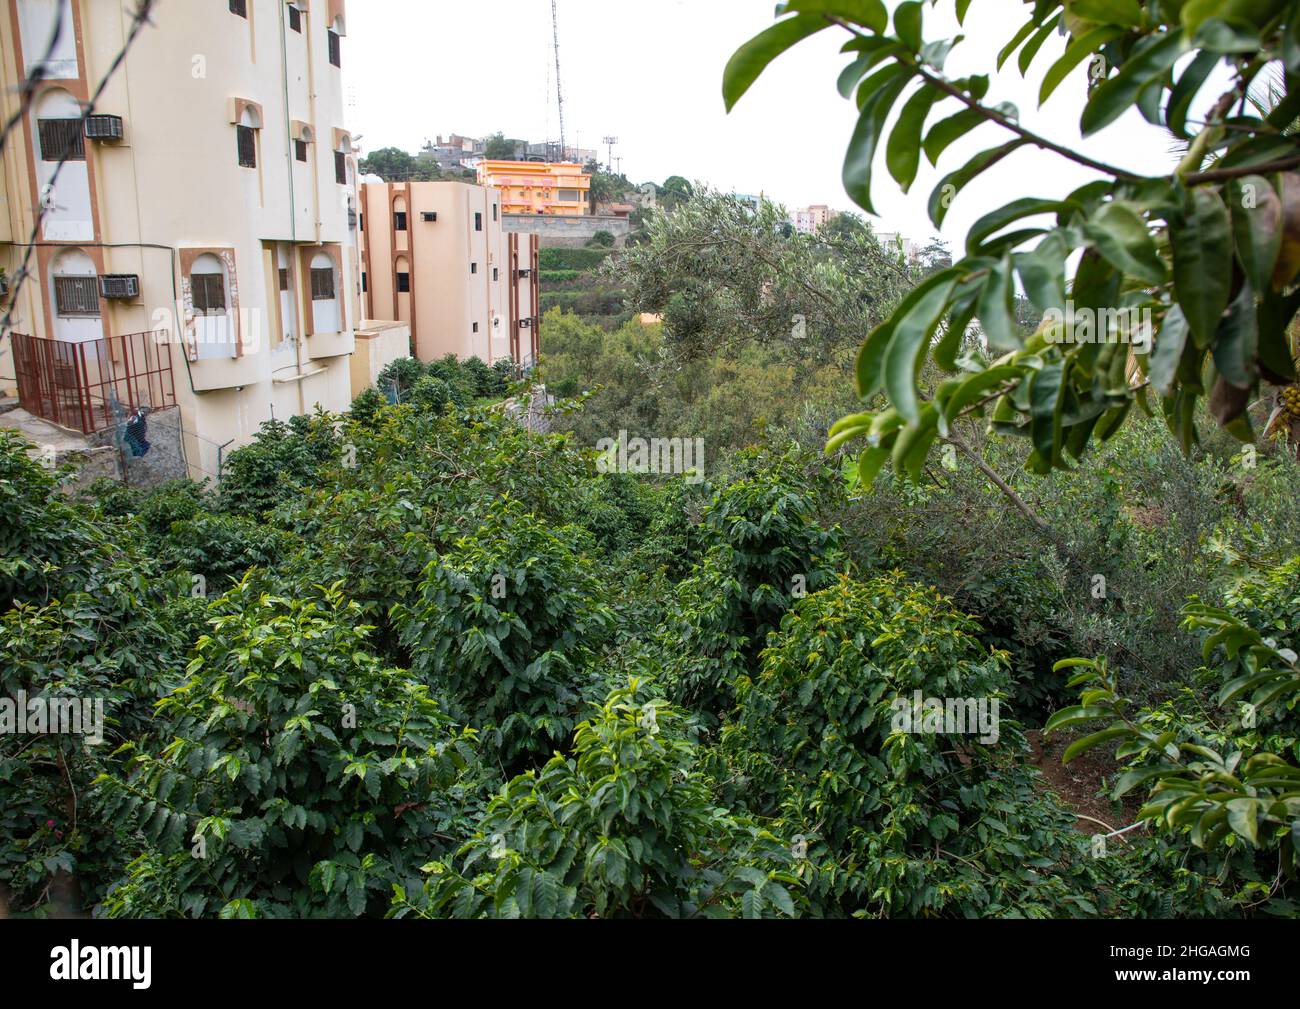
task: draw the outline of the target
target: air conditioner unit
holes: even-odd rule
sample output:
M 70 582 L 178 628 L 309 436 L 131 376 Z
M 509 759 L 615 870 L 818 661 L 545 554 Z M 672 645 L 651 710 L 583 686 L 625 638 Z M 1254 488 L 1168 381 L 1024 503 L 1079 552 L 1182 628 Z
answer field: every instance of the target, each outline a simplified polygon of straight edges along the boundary
M 526 277 L 530 276 L 531 272 L 530 268 L 521 268 L 516 271 L 517 277 Z
M 347 213 L 348 226 L 350 230 L 355 230 L 357 226 L 357 212 L 355 208 L 349 207 Z
M 106 141 L 118 141 L 123 139 L 124 133 L 123 120 L 121 116 L 105 114 L 94 114 L 86 117 L 84 127 L 84 134 L 87 139 Z
M 531 328 L 532 324 L 531 318 L 526 318 L 519 321 L 520 328 Z
M 99 277 L 100 294 L 103 298 L 117 300 L 138 298 L 140 294 L 139 275 L 121 274 L 104 274 Z
M 422 220 L 426 222 L 437 222 L 437 212 L 425 211 L 420 214 Z

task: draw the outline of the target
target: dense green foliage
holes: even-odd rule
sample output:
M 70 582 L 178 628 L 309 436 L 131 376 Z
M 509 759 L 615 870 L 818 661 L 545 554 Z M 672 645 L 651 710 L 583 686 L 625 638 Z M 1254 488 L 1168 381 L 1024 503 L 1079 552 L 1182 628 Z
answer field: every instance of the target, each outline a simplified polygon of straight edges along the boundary
M 1139 838 L 1096 860 L 1066 811 L 1036 782 L 1020 725 L 1040 709 L 1022 702 L 1043 670 L 1025 621 L 993 631 L 896 567 L 926 570 L 906 539 L 845 538 L 863 509 L 836 466 L 792 442 L 728 456 L 703 484 L 595 472 L 591 452 L 567 434 L 532 435 L 491 406 L 410 397 L 367 404 L 350 418 L 323 415 L 272 425 L 232 459 L 219 493 L 180 481 L 148 492 L 103 485 L 82 501 L 65 497 L 13 439 L 3 442 L 6 537 L 26 547 L 6 569 L 11 599 L 0 636 L 6 689 L 106 699 L 105 743 L 62 734 L 3 750 L 0 780 L 6 830 L 0 880 L 15 912 L 48 914 L 74 880 L 81 900 L 112 916 L 724 916 L 1216 914 L 1260 904 L 1261 861 L 1239 858 L 1226 884 L 1203 859 L 1184 866 L 1183 841 Z M 996 742 L 968 733 L 900 733 L 892 727 L 893 702 L 914 692 L 1000 701 Z M 1293 596 L 1244 587 L 1226 601 L 1252 626 L 1297 625 Z M 947 490 L 880 486 L 875 501 L 888 515 L 894 493 L 933 513 Z M 434 367 L 395 367 L 393 381 L 444 381 Z M 1240 488 L 1264 508 L 1273 494 L 1258 483 Z M 1294 730 L 1264 720 L 1271 748 Z M 1285 880 L 1264 910 L 1286 911 Z M 1025 592 L 1051 590 L 1045 574 Z
M 885 464 L 919 475 L 937 438 L 947 440 L 963 418 L 988 416 L 996 430 L 1030 439 L 1028 466 L 1037 472 L 1071 468 L 1092 442 L 1105 442 L 1129 417 L 1135 404 L 1148 415 L 1158 411 L 1185 450 L 1198 440 L 1198 403 L 1206 404 L 1215 421 L 1244 442 L 1255 437 L 1249 406 L 1265 383 L 1290 384 L 1297 374 L 1289 328 L 1300 301 L 1294 289 L 1300 265 L 1300 157 L 1293 125 L 1300 110 L 1300 56 L 1294 7 L 1278 0 L 1238 4 L 1035 0 L 1027 19 L 996 55 L 997 71 L 1015 54 L 1021 75 L 1048 63 L 1038 97 L 1041 106 L 1067 81 L 1088 91 L 1078 127 L 1084 138 L 1099 134 L 1135 105 L 1149 125 L 1185 144 L 1186 153 L 1170 174 L 1141 175 L 1053 143 L 1021 125 L 1014 105 L 989 101 L 990 75 L 946 76 L 945 61 L 965 36 L 925 39 L 925 4 L 908 0 L 890 12 L 881 0 L 792 0 L 777 7 L 778 22 L 736 51 L 724 72 L 723 97 L 731 108 L 779 53 L 824 30 L 845 31 L 848 62 L 837 82 L 842 95 L 855 98 L 860 117 L 844 161 L 844 187 L 856 202 L 872 213 L 872 174 L 881 149 L 890 175 L 904 191 L 916 180 L 922 150 L 935 166 L 954 140 L 983 127 L 1005 131 L 1000 141 L 942 177 L 929 198 L 929 215 L 937 228 L 965 186 L 1023 148 L 1038 148 L 1086 167 L 1100 177 L 1063 196 L 1023 196 L 989 211 L 969 229 L 963 258 L 921 282 L 866 339 L 856 361 L 857 392 L 865 401 L 883 392 L 889 406 L 845 416 L 831 431 L 833 445 L 866 440 L 859 464 L 865 482 Z M 1045 319 L 1029 336 L 1015 310 L 1017 284 Z M 1278 71 L 1273 101 L 1247 103 L 1269 66 Z M 924 386 L 920 381 L 927 361 L 955 377 Z M 972 0 L 955 0 L 956 21 L 967 18 Z M 981 339 L 972 346 L 966 332 L 976 319 Z M 1218 96 L 1200 95 L 1207 82 Z

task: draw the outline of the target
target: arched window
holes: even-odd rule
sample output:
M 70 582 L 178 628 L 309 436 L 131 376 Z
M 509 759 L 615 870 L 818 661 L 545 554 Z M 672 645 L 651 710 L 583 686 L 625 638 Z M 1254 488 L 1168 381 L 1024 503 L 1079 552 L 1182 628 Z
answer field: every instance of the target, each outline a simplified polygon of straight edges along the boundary
M 341 53 L 340 38 L 344 31 L 342 18 L 336 17 L 327 30 L 328 52 L 329 63 L 336 67 L 341 67 Z
M 237 143 L 238 163 L 241 167 L 252 168 L 257 168 L 257 155 L 256 132 L 262 128 L 261 120 L 257 110 L 246 105 L 240 113 L 239 121 L 236 127 L 237 131 Z
M 94 234 L 81 105 L 67 90 L 54 88 L 43 92 L 33 105 L 32 119 L 38 188 L 43 216 L 41 224 L 43 237 L 48 240 L 77 241 L 93 241 Z
M 55 335 L 58 339 L 78 342 L 103 337 L 97 272 L 94 262 L 82 249 L 70 248 L 60 252 L 53 260 L 50 267 L 50 296 L 53 309 Z
M 229 284 L 226 269 L 220 258 L 210 253 L 204 253 L 195 259 L 190 271 L 190 287 L 194 319 L 194 334 L 197 357 L 201 359 L 235 357 L 237 348 L 234 329 L 230 315 Z
M 399 197 L 395 199 L 393 205 L 394 215 L 394 231 L 407 231 L 407 208 L 404 198 Z
M 350 185 L 351 167 L 348 162 L 348 156 L 351 152 L 351 138 L 344 133 L 339 139 L 338 147 L 334 152 L 334 162 L 335 180 L 338 185 Z
M 339 288 L 339 279 L 335 260 L 326 252 L 316 252 L 311 259 L 310 269 L 313 333 L 334 333 L 342 330 L 342 319 L 338 294 Z

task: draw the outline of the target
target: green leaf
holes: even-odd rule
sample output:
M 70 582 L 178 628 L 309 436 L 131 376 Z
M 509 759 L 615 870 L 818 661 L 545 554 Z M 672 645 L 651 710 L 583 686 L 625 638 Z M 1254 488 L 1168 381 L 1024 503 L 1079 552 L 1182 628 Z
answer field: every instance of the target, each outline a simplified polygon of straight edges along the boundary
M 896 34 L 912 53 L 919 53 L 922 45 L 922 4 L 917 0 L 907 0 L 899 4 L 894 13 L 894 23 Z
M 936 227 L 940 227 L 950 205 L 962 188 L 981 173 L 994 165 L 1027 142 L 1022 138 L 1018 138 L 1003 145 L 980 152 L 972 158 L 961 168 L 945 176 L 934 189 L 929 199 L 928 211 L 931 219 Z
M 1197 346 L 1206 347 L 1213 341 L 1221 317 L 1228 304 L 1231 279 L 1231 227 L 1229 214 L 1217 192 L 1207 188 L 1197 188 L 1190 193 L 1183 213 L 1170 222 L 1170 240 L 1172 248 L 1174 282 L 1177 299 Z
M 1094 134 L 1112 122 L 1137 103 L 1140 93 L 1150 84 L 1169 72 L 1186 48 L 1183 29 L 1179 28 L 1162 35 L 1147 36 L 1150 42 L 1144 46 L 1141 42 L 1117 75 L 1103 82 L 1092 91 L 1080 119 L 1080 130 L 1085 137 Z
M 916 382 L 932 336 L 946 308 L 957 281 L 945 272 L 936 275 L 938 283 L 931 283 L 936 278 L 930 278 L 922 284 L 923 292 L 898 320 L 884 358 L 884 385 L 891 402 L 908 421 L 914 423 L 919 420 Z
M 852 23 L 866 27 L 877 33 L 883 33 L 888 25 L 888 17 L 886 8 L 882 0 L 791 0 L 783 6 L 790 11 L 799 13 L 839 17 Z
M 1067 747 L 1062 756 L 1062 764 L 1068 764 L 1077 756 L 1101 744 L 1117 738 L 1133 736 L 1136 731 L 1126 726 L 1116 726 L 1089 735 L 1076 740 Z
M 1163 396 L 1171 391 L 1176 373 L 1184 351 L 1188 329 L 1182 310 L 1178 305 L 1173 305 L 1166 313 L 1148 361 L 1148 374 L 1153 387 Z
M 843 182 L 849 197 L 870 213 L 875 214 L 870 195 L 873 161 L 885 121 L 894 102 L 912 76 L 911 71 L 901 66 L 892 66 L 872 80 L 881 80 L 870 94 L 861 110 L 858 123 L 850 141 L 843 166 Z M 867 81 L 862 87 L 867 88 L 871 81 Z
M 777 22 L 741 46 L 730 58 L 723 75 L 723 95 L 726 111 L 730 111 L 772 61 L 778 56 L 802 40 L 831 26 L 831 22 L 819 14 L 800 14 Z
M 941 154 L 952 143 L 982 123 L 988 121 L 987 117 L 978 110 L 967 108 L 939 121 L 932 126 L 923 142 L 923 148 L 931 165 L 936 165 Z
M 1227 314 L 1220 323 L 1212 350 L 1215 366 L 1225 381 L 1239 389 L 1251 389 L 1257 378 L 1256 353 L 1258 337 L 1254 292 L 1248 284 L 1243 284 L 1238 296 L 1232 303 Z
M 1228 822 L 1234 832 L 1246 839 L 1253 845 L 1258 845 L 1258 823 L 1257 818 L 1261 803 L 1255 798 L 1237 798 L 1231 800 L 1227 803 L 1228 815 Z
M 1019 349 L 1021 343 L 1018 324 L 1014 313 L 1012 273 L 1009 258 L 1005 258 L 991 266 L 979 298 L 977 312 L 984 337 L 992 349 L 1002 351 Z
M 1132 207 L 1122 202 L 1113 201 L 1103 205 L 1085 225 L 1085 232 L 1105 258 L 1120 271 L 1153 285 L 1161 284 L 1166 280 L 1167 270 L 1145 222 Z
M 980 247 L 986 238 L 1013 222 L 1031 216 L 1049 213 L 1057 214 L 1079 208 L 1075 202 L 1029 197 L 1021 197 L 986 214 L 975 222 L 968 231 L 966 248 L 968 256 L 978 256 L 981 251 Z
M 864 449 L 859 460 L 858 474 L 860 486 L 865 490 L 870 488 L 883 465 L 890 455 L 890 447 L 883 445 Z
M 1006 45 L 999 51 L 996 62 L 996 68 L 1000 70 L 1006 61 L 1015 51 L 1034 31 L 1038 26 L 1037 19 L 1032 16 L 1021 27 Z
M 905 102 L 889 138 L 886 149 L 886 163 L 890 173 L 905 193 L 909 190 L 918 170 L 921 150 L 921 135 L 926 117 L 935 102 L 946 96 L 941 92 L 925 84 Z
M 1138 28 L 1142 23 L 1142 10 L 1136 0 L 1072 0 L 1068 5 L 1071 13 L 1076 17 L 1088 21 L 1105 24 L 1120 25 L 1129 28 Z
M 1046 40 L 1056 28 L 1060 21 L 1060 13 L 1047 21 L 1028 41 L 1020 51 L 1017 62 L 1022 77 L 1026 75 L 1028 68 Z
M 1110 25 L 1102 25 L 1087 32 L 1072 41 L 1067 47 L 1064 54 L 1048 69 L 1041 84 L 1038 104 L 1042 105 L 1076 66 L 1108 42 L 1124 34 L 1124 29 Z
M 1196 95 L 1219 61 L 1219 57 L 1215 53 L 1200 52 L 1185 69 L 1174 86 L 1170 90 L 1165 112 L 1166 127 L 1179 139 L 1188 139 L 1186 128 L 1187 114 Z
M 1268 291 L 1282 239 L 1282 205 L 1277 193 L 1269 181 L 1258 175 L 1250 175 L 1230 182 L 1228 188 L 1234 239 L 1238 258 L 1248 279 L 1256 291 Z
M 944 416 L 948 423 L 954 422 L 964 409 L 987 395 L 990 391 L 1005 382 L 1019 378 L 1023 373 L 1021 368 L 1008 365 L 991 368 L 974 375 L 964 381 L 948 398 L 944 404 Z
M 859 397 L 866 398 L 882 387 L 885 355 L 898 324 L 933 287 L 960 276 L 960 270 L 951 267 L 928 278 L 907 294 L 887 319 L 873 330 L 864 342 L 857 357 L 855 370 Z
M 1038 454 L 1043 460 L 1055 464 L 1060 456 L 1061 411 L 1063 404 L 1064 375 L 1065 363 L 1058 361 L 1047 365 L 1030 376 L 1029 385 L 1031 436 Z

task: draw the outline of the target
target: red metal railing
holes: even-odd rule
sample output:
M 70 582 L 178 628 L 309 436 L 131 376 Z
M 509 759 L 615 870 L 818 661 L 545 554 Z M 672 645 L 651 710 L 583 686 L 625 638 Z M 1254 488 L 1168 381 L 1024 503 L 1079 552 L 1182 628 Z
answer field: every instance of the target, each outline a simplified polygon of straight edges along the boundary
M 166 332 L 146 332 L 80 341 L 48 339 L 13 332 L 11 340 L 20 404 L 28 412 L 62 426 L 89 434 L 119 423 L 114 414 L 114 401 L 125 414 L 143 405 L 156 410 L 175 405 L 175 388 L 171 364 L 171 347 Z

